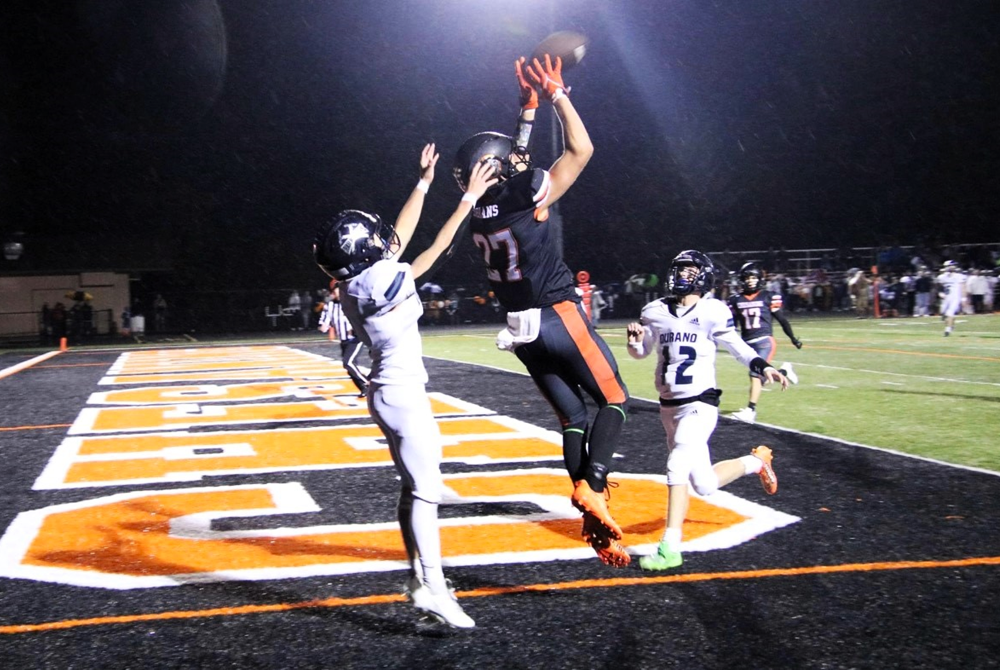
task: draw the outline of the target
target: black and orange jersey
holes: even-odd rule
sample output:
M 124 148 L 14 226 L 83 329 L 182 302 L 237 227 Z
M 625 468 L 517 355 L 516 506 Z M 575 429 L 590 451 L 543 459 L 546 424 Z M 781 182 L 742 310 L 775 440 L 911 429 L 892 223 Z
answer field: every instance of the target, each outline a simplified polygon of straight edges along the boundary
M 729 297 L 727 303 L 740 329 L 742 339 L 747 342 L 773 335 L 773 314 L 781 309 L 783 304 L 781 295 L 765 288 L 749 295 L 736 294 Z
M 473 211 L 470 224 L 473 241 L 483 255 L 491 287 L 504 309 L 511 312 L 552 305 L 567 300 L 579 302 L 572 273 L 560 257 L 547 220 L 538 220 L 539 212 L 545 212 L 550 183 L 549 172 L 541 169 L 533 169 L 514 176 L 489 192 L 477 204 Z

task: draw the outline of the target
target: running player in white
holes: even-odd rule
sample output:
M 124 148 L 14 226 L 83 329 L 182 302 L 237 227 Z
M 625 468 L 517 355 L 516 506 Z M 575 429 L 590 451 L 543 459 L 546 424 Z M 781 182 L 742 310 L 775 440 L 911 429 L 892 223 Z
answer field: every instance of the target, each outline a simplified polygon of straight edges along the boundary
M 689 507 L 689 483 L 699 495 L 706 496 L 742 476 L 758 473 L 766 494 L 777 492 L 777 478 L 771 465 L 772 451 L 766 446 L 755 447 L 749 455 L 712 464 L 708 441 L 717 424 L 720 390 L 716 388 L 716 344 L 721 344 L 740 362 L 769 382 L 779 383 L 784 391 L 788 384 L 788 379 L 758 355 L 735 331 L 732 313 L 723 301 L 702 297 L 713 288 L 714 266 L 706 254 L 688 249 L 673 259 L 667 281 L 668 297 L 649 303 L 643 308 L 640 321 L 627 325 L 628 349 L 632 358 L 643 358 L 656 351 L 658 358 L 654 383 L 660 396 L 661 418 L 666 434 L 668 451 L 667 466 L 668 501 L 665 531 L 656 553 L 640 558 L 640 566 L 646 570 L 665 570 L 681 565 L 682 526 Z
M 966 275 L 960 272 L 957 261 L 947 260 L 943 265 L 943 271 L 936 280 L 944 295 L 941 307 L 941 313 L 945 319 L 945 327 L 944 336 L 948 337 L 953 330 L 956 314 L 960 312 L 965 293 Z
M 370 348 L 372 367 L 369 378 L 368 409 L 386 439 L 402 483 L 397 515 L 411 569 L 405 591 L 415 607 L 456 628 L 472 628 L 476 623 L 461 609 L 443 574 L 437 510 L 444 490 L 441 475 L 442 441 L 425 389 L 428 378 L 423 362 L 418 320 L 424 312 L 415 281 L 435 268 L 437 260 L 450 253 L 455 235 L 468 218 L 474 204 L 494 182 L 491 166 L 484 164 L 473 170 L 468 188 L 457 209 L 440 230 L 432 244 L 409 265 L 398 260 L 414 233 L 439 155 L 429 143 L 421 152 L 421 178 L 398 215 L 395 228 L 385 225 L 378 216 L 355 210 L 342 212 L 319 229 L 314 246 L 315 260 L 327 274 L 341 281 L 342 305 L 358 336 Z

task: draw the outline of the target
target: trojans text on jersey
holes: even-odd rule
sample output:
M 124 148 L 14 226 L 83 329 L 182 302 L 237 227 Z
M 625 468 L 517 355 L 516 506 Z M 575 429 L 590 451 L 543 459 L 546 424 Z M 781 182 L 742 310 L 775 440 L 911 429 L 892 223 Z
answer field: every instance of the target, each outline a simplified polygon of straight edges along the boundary
M 473 216 L 480 219 L 491 218 L 498 216 L 499 212 L 499 208 L 497 204 L 493 204 L 489 205 L 474 208 Z

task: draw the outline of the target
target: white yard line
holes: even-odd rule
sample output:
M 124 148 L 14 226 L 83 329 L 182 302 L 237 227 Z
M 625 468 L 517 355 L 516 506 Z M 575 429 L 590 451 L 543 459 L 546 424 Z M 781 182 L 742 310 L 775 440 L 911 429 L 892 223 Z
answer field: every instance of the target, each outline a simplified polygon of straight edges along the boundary
M 824 365 L 820 364 L 811 364 L 795 362 L 795 367 L 809 367 L 865 374 L 880 375 L 908 378 L 937 382 L 945 382 L 961 384 L 982 385 L 1000 387 L 1000 382 L 989 382 L 950 378 L 920 375 L 916 375 L 880 370 L 858 369 L 845 367 Z

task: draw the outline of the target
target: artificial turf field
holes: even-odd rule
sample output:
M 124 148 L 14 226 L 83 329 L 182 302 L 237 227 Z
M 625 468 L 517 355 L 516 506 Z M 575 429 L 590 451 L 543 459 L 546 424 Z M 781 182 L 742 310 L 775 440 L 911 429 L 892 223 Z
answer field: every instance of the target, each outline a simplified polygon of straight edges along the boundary
M 721 501 L 694 504 L 684 535 L 691 543 L 682 568 L 662 574 L 604 567 L 581 542 L 559 460 L 554 418 L 525 375 L 432 358 L 426 361 L 446 444 L 443 471 L 457 498 L 441 509 L 446 570 L 477 629 L 459 634 L 422 623 L 399 593 L 404 576 L 394 524 L 397 481 L 338 365 L 335 345 L 306 338 L 289 343 L 195 349 L 68 350 L 0 378 L 3 501 L 0 507 L 0 656 L 10 668 L 353 667 L 416 668 L 723 668 L 1000 668 L 1000 620 L 994 610 L 1000 591 L 1000 476 L 772 427 L 721 419 L 711 444 L 715 460 L 743 455 L 757 443 L 773 447 L 779 494 L 766 497 L 754 476 L 732 483 Z M 662 530 L 664 449 L 656 404 L 636 400 L 621 440 L 612 510 L 626 531 L 625 543 L 638 553 L 650 550 Z M 0 356 L 0 370 L 8 370 L 38 354 L 10 352 Z

